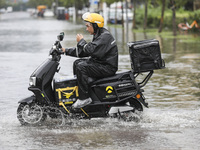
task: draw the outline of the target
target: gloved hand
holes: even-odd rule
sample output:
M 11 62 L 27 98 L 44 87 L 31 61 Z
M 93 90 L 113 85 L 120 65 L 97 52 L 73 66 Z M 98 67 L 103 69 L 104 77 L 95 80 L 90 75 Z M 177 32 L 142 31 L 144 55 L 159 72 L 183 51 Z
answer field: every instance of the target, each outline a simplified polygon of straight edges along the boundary
M 68 52 L 70 48 L 61 48 L 61 50 L 65 53 L 63 54 L 67 55 L 67 51 Z
M 65 48 L 65 53 L 64 51 L 65 55 L 68 55 L 69 51 L 74 48 L 70 47 L 69 48 Z
M 77 55 L 76 52 L 76 47 L 69 47 L 67 48 L 61 48 L 65 55 L 76 56 Z

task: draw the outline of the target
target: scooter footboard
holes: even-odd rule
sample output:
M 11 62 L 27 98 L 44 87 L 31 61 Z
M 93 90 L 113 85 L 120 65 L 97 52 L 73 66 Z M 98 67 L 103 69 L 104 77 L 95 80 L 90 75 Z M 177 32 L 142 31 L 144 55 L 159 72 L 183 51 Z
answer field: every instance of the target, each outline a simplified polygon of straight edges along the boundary
M 131 111 L 135 112 L 135 110 L 139 111 L 143 111 L 143 107 L 141 103 L 142 102 L 137 101 L 139 100 L 133 99 L 129 99 L 128 103 L 125 103 L 128 105 L 123 105 L 119 106 L 121 105 L 112 106 L 109 111 L 108 114 L 110 115 L 118 113 L 128 112 Z
M 29 104 L 33 102 L 34 100 L 35 102 L 35 98 L 36 99 L 34 95 L 31 96 L 26 98 L 25 98 L 19 101 L 18 103 L 25 103 Z

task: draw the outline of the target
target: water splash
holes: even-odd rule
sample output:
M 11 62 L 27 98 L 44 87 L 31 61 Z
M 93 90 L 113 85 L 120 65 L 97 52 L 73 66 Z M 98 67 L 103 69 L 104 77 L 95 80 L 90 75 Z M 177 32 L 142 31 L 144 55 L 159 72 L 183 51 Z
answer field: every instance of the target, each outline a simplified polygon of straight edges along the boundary
M 161 111 L 157 109 L 153 110 L 149 110 L 145 112 L 144 111 L 143 118 L 140 123 L 141 127 L 148 128 L 199 128 L 200 126 L 200 109 L 197 109 L 192 112 L 190 111 L 192 110 L 185 110 L 165 111 Z

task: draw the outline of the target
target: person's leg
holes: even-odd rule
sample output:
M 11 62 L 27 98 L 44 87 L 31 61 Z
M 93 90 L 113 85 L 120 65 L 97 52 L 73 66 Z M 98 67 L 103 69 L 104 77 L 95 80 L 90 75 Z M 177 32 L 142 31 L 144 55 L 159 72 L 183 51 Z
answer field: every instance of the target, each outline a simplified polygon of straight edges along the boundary
M 87 61 L 87 59 L 78 59 L 74 61 L 73 66 L 73 74 L 76 75 L 76 73 L 77 75 L 76 70 L 78 63 L 85 61 Z
M 91 77 L 100 78 L 109 76 L 114 75 L 114 74 L 111 68 L 107 67 L 103 65 L 91 62 L 87 60 L 82 60 L 84 61 L 77 61 L 75 65 L 73 66 L 76 66 L 74 72 L 76 73 L 79 90 L 79 99 L 74 105 L 75 108 L 79 108 L 85 106 L 85 104 L 87 104 L 92 101 L 91 100 L 89 97 L 88 92 L 88 77 Z
M 75 61 L 74 64 L 73 68 L 74 74 L 75 75 L 77 76 L 78 89 L 79 97 L 77 101 L 71 106 L 75 108 L 79 108 L 83 107 L 92 102 L 91 98 L 89 98 L 88 93 L 88 86 L 86 81 L 84 80 L 87 78 L 86 67 L 87 65 L 86 61 L 88 60 L 84 59 L 79 59 Z
M 87 73 L 86 69 L 87 71 L 86 66 L 87 66 L 86 59 L 78 59 L 80 60 L 76 60 L 74 63 L 74 75 L 78 76 L 77 77 L 77 81 L 79 89 L 78 92 L 79 90 L 78 94 L 79 92 L 79 99 L 82 100 L 83 100 L 89 97 L 88 94 L 88 87 L 86 79 L 87 81 Z

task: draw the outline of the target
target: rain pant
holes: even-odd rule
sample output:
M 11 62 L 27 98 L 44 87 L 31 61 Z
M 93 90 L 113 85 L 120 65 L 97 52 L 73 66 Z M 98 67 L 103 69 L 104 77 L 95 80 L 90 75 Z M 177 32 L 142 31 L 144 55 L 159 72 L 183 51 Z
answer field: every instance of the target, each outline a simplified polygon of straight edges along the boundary
M 113 37 L 106 28 L 99 28 L 97 32 L 94 36 L 92 42 L 88 42 L 88 43 L 83 39 L 82 39 L 77 43 L 77 47 L 75 48 L 67 48 L 65 53 L 68 55 L 81 58 L 81 59 L 76 60 L 74 63 L 73 69 L 74 73 L 77 77 L 78 84 L 79 90 L 79 99 L 84 99 L 88 98 L 88 90 L 89 78 L 93 78 L 98 79 L 105 77 L 108 77 L 114 75 L 118 69 L 118 50 L 115 39 Z

